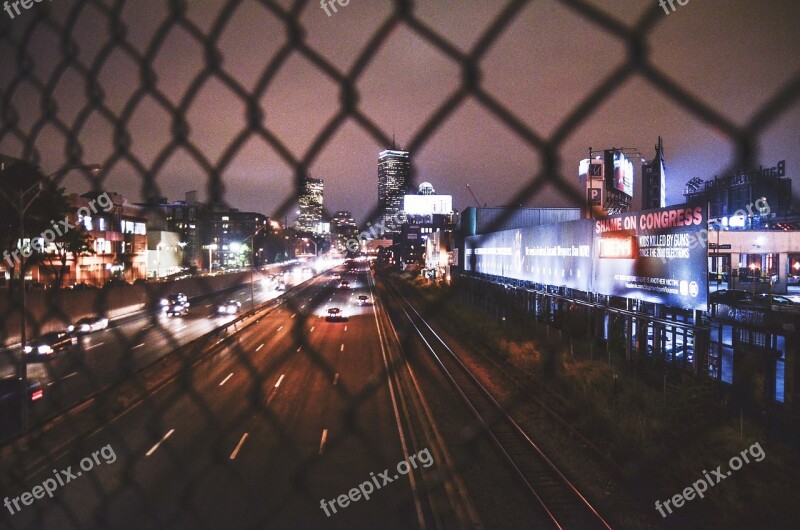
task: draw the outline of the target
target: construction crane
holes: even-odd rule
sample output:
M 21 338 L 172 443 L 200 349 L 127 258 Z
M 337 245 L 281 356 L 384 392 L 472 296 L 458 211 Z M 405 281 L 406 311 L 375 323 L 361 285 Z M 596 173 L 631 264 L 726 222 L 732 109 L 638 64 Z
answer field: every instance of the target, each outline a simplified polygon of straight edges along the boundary
M 478 208 L 481 208 L 481 205 L 476 196 L 468 183 L 467 185 L 466 183 L 466 187 L 469 191 L 472 197 L 475 201 Z

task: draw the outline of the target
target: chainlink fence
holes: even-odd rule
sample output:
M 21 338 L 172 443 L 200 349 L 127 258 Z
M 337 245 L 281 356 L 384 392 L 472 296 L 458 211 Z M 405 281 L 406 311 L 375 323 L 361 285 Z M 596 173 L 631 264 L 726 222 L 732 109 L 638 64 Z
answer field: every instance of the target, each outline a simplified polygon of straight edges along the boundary
M 226 204 L 223 174 L 248 141 L 255 138 L 267 143 L 293 171 L 295 193 L 288 195 L 270 217 L 283 220 L 293 209 L 308 169 L 349 121 L 380 145 L 391 146 L 393 133 L 360 109 L 358 84 L 393 33 L 402 27 L 447 58 L 461 72 L 458 85 L 412 136 L 405 149 L 412 153 L 412 182 L 414 178 L 413 153 L 421 151 L 436 135 L 442 125 L 469 101 L 476 104 L 537 153 L 542 167 L 522 180 L 508 204 L 524 204 L 546 186 L 552 186 L 579 208 L 584 198 L 571 187 L 573 164 L 562 160 L 558 151 L 587 118 L 634 76 L 647 80 L 653 90 L 671 100 L 686 113 L 726 136 L 736 148 L 730 168 L 756 167 L 759 139 L 800 97 L 800 72 L 742 126 L 696 97 L 652 62 L 648 38 L 665 15 L 655 1 L 632 26 L 624 25 L 593 3 L 579 0 L 559 0 L 560 4 L 597 27 L 626 47 L 626 58 L 596 83 L 596 88 L 568 113 L 549 136 L 540 135 L 484 88 L 483 59 L 523 10 L 534 3 L 522 0 L 506 2 L 466 53 L 416 15 L 414 2 L 398 0 L 347 70 L 340 69 L 306 41 L 301 14 L 320 7 L 314 2 L 295 1 L 289 7 L 267 0 L 256 2 L 280 21 L 284 33 L 273 34 L 281 43 L 270 57 L 265 57 L 252 90 L 227 70 L 218 46 L 243 0 L 220 1 L 215 19 L 206 30 L 187 17 L 187 3 L 179 0 L 164 2 L 164 16 L 148 21 L 156 29 L 145 46 L 129 41 L 123 11 L 133 3 L 122 0 L 55 1 L 68 5 L 66 17 L 56 17 L 38 6 L 12 20 L 0 15 L 0 44 L 3 54 L 13 54 L 13 69 L 6 72 L 0 119 L 0 144 L 21 146 L 15 156 L 37 163 L 42 159 L 37 146 L 46 127 L 58 132 L 67 144 L 65 166 L 98 163 L 104 168 L 99 175 L 84 174 L 94 191 L 104 191 L 106 178 L 122 165 L 141 182 L 142 196 L 159 195 L 158 179 L 173 155 L 186 153 L 201 168 L 210 206 Z M 335 371 L 309 342 L 305 330 L 328 294 L 324 292 L 306 306 L 289 296 L 283 306 L 300 317 L 293 320 L 295 347 L 281 353 L 264 368 L 254 365 L 247 354 L 224 328 L 211 338 L 185 345 L 173 327 L 154 317 L 149 324 L 162 336 L 178 365 L 186 369 L 176 378 L 181 392 L 192 396 L 199 412 L 213 419 L 217 414 L 197 391 L 187 373 L 199 352 L 217 341 L 225 341 L 252 384 L 244 397 L 252 406 L 247 415 L 231 419 L 233 425 L 245 422 L 254 411 L 289 444 L 292 438 L 267 400 L 266 380 L 274 380 L 282 363 L 294 355 L 306 355 L 327 378 Z M 329 103 L 336 110 L 301 156 L 294 155 L 278 134 L 265 126 L 263 102 L 270 86 L 293 55 L 300 55 L 339 89 L 339 99 Z M 186 114 L 203 86 L 213 81 L 222 84 L 246 108 L 246 117 L 222 154 L 213 161 L 190 140 Z M 177 101 L 160 90 L 153 67 L 160 50 L 176 27 L 196 43 L 201 67 Z M 147 99 L 153 100 L 170 116 L 171 140 L 162 145 L 150 164 L 134 155 L 130 127 L 135 109 Z M 105 103 L 101 72 L 113 54 L 122 54 L 134 67 L 128 82 L 136 88 L 119 113 Z M 94 160 L 82 145 L 81 134 L 91 115 L 99 115 L 112 130 L 113 152 L 106 160 Z M 90 8 L 103 17 L 105 25 L 96 35 L 102 41 L 92 61 L 80 60 L 75 36 L 80 18 Z M 132 478 L 133 457 L 120 473 L 122 480 L 111 488 L 95 481 L 95 490 L 101 502 L 96 508 L 95 523 L 104 526 L 106 509 L 116 503 L 125 487 L 148 496 Z M 60 115 L 55 94 L 65 72 L 79 76 L 86 90 L 72 95 L 82 104 L 73 121 Z M 286 487 L 286 501 L 299 495 L 315 506 L 319 501 L 306 487 L 306 478 L 318 468 L 318 457 L 307 459 L 296 452 L 296 481 Z M 3 454 L 7 462 L 39 461 L 34 453 L 53 450 L 42 437 L 31 436 L 27 444 L 11 444 Z M 44 28 L 58 36 L 57 60 L 46 69 L 35 65 L 36 33 Z M 128 352 L 117 375 L 125 378 L 139 369 L 132 358 L 145 335 L 145 330 L 130 336 L 115 331 L 117 339 Z M 350 403 L 353 413 L 388 383 L 385 379 L 356 395 L 339 386 L 337 391 Z M 9 494 L 31 486 L 25 480 L 25 467 L 7 466 L 3 492 Z M 159 400 L 144 400 L 154 421 L 143 428 L 157 439 L 165 427 L 157 420 L 169 405 Z M 71 370 L 100 388 L 104 384 L 79 351 Z M 96 398 L 104 402 L 104 420 L 131 403 L 101 392 Z M 101 313 L 112 304 L 110 291 L 100 290 L 94 308 Z M 85 426 L 68 420 L 60 427 L 82 441 Z M 194 475 L 198 471 L 186 468 L 180 454 L 173 453 L 176 473 Z M 112 436 L 115 453 L 132 453 L 123 436 Z M 79 460 L 98 448 L 82 442 L 71 453 Z M 126 382 L 130 397 L 150 387 L 142 381 Z M 17 101 L 22 91 L 40 104 L 36 107 L 20 107 Z M 79 527 L 78 516 L 65 506 L 65 526 Z M 47 315 L 48 320 L 67 320 L 55 303 Z M 208 430 L 222 452 L 229 439 Z M 350 434 L 369 443 L 370 436 L 354 427 Z M 446 306 L 445 299 L 425 309 L 429 315 Z M 183 525 L 185 520 L 161 520 L 157 526 Z M 20 312 L 15 298 L 4 318 Z M 404 348 L 416 338 L 410 333 L 401 337 Z M 44 460 L 42 468 L 56 469 L 56 460 Z M 501 227 L 511 214 L 510 210 L 495 225 Z M 36 336 L 39 322 L 28 322 Z M 154 301 L 168 291 L 150 293 Z M 378 219 L 377 205 L 369 217 Z M 336 16 L 348 16 L 343 7 Z

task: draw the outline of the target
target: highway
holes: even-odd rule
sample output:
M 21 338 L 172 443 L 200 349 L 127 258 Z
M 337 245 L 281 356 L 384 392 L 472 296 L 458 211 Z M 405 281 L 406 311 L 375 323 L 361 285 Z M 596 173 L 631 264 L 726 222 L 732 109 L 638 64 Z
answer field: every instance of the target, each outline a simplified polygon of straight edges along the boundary
M 59 488 L 52 499 L 46 496 L 12 514 L 5 507 L 1 521 L 15 528 L 385 528 L 424 528 L 442 514 L 435 514 L 429 497 L 435 496 L 432 477 L 444 471 L 444 462 L 427 459 L 428 467 L 406 465 L 407 474 L 398 473 L 399 463 L 427 448 L 425 438 L 413 433 L 400 410 L 393 385 L 386 380 L 389 339 L 373 304 L 358 306 L 357 295 L 375 296 L 365 264 L 355 273 L 346 273 L 352 288 L 343 290 L 331 272 L 320 275 L 292 294 L 292 299 L 237 335 L 235 340 L 195 367 L 189 376 L 176 379 L 122 413 L 96 433 L 75 440 L 53 460 L 18 483 L 6 485 L 2 495 L 15 498 L 54 475 L 52 470 L 80 470 L 79 461 L 108 445 L 116 455 Z M 146 362 L 170 340 L 163 330 L 180 339 L 213 326 L 205 312 L 155 325 L 134 339 L 135 325 L 95 334 L 83 348 L 87 355 L 105 356 L 105 363 L 92 360 L 92 366 L 105 366 L 97 378 L 113 377 Z M 329 322 L 325 317 L 328 306 L 343 308 L 348 320 Z M 369 499 L 352 491 L 365 481 L 376 485 Z M 137 352 L 134 363 L 122 344 L 131 344 Z M 66 379 L 81 382 L 92 383 L 87 373 Z M 58 374 L 57 385 L 65 384 L 66 375 Z
M 152 311 L 143 311 L 112 321 L 107 329 L 80 336 L 76 345 L 71 351 L 60 353 L 51 359 L 28 363 L 28 377 L 30 381 L 38 381 L 44 390 L 44 398 L 31 406 L 31 422 L 34 426 L 42 419 L 64 410 L 104 387 L 121 381 L 184 344 L 234 319 L 235 315 L 215 315 L 215 309 L 218 302 L 232 299 L 241 302 L 243 312 L 251 308 L 251 290 L 248 284 L 234 290 L 205 296 L 191 304 L 189 314 L 183 317 L 171 317 Z M 284 294 L 274 289 L 274 284 L 260 281 L 266 276 L 256 273 L 254 282 L 253 303 L 262 304 Z M 5 377 L 13 376 L 15 368 L 8 356 L 4 356 L 2 372 Z M 290 272 L 287 276 L 287 288 L 308 278 Z M 9 351 L 16 357 L 19 353 L 19 347 Z

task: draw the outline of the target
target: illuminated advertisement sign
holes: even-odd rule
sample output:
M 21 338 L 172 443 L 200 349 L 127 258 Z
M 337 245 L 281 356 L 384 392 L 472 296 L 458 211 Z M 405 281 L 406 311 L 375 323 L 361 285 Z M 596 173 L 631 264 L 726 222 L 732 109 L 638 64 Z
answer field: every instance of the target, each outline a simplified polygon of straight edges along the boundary
M 633 196 L 633 163 L 625 157 L 623 153 L 617 150 L 604 150 L 605 174 L 606 186 L 610 189 L 615 189 L 631 197 Z
M 544 284 L 562 286 L 607 295 L 638 299 L 674 307 L 702 310 L 707 309 L 707 213 L 704 207 L 683 205 L 637 212 L 630 212 L 596 220 L 582 220 L 492 233 L 467 238 L 465 252 L 465 270 Z
M 577 220 L 562 223 L 502 231 L 468 238 L 465 250 L 465 269 L 483 273 L 545 284 L 560 285 L 580 290 L 591 290 L 591 272 L 592 220 Z
M 703 310 L 707 309 L 707 220 L 705 207 L 682 205 L 637 212 L 629 212 L 594 221 L 594 232 L 598 258 L 594 261 L 595 269 L 594 290 L 599 293 L 648 301 L 675 307 Z M 610 245 L 604 241 L 616 241 L 617 245 Z M 610 250 L 603 250 L 607 244 Z

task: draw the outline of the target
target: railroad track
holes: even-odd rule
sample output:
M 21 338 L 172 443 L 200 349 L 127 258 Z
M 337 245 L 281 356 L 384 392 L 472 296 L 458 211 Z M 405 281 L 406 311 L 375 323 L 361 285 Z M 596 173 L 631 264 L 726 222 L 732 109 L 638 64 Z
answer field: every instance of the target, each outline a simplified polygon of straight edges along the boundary
M 544 453 L 530 436 L 480 382 L 445 342 L 427 323 L 403 294 L 392 288 L 392 295 L 398 302 L 398 306 L 433 358 L 465 404 L 488 435 L 521 483 L 541 508 L 545 517 L 556 529 L 612 529 L 610 525 L 590 502 Z

